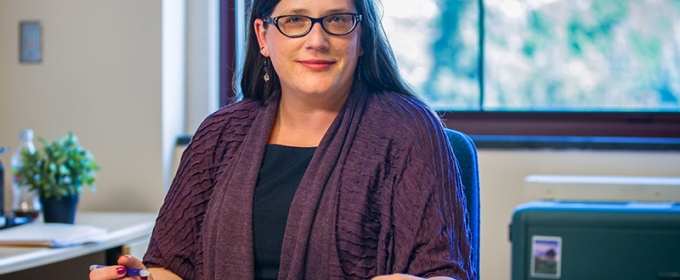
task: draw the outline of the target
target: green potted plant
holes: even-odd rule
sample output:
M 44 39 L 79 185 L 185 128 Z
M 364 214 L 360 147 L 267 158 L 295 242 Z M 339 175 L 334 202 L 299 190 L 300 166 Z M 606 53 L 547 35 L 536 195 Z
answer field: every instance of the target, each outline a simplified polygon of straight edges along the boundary
M 80 145 L 76 136 L 69 132 L 66 136 L 59 138 L 52 142 L 39 138 L 44 147 L 32 153 L 27 149 L 21 150 L 21 167 L 14 171 L 18 176 L 20 184 L 38 192 L 40 199 L 45 222 L 74 223 L 75 215 L 79 195 L 83 190 L 83 186 L 88 186 L 93 192 L 95 188 L 96 172 L 100 168 L 91 152 L 85 149 Z

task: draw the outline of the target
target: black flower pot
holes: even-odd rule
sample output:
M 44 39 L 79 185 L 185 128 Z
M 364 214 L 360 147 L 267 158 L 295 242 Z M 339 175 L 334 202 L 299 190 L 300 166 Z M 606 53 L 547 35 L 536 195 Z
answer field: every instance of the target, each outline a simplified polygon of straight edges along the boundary
M 44 222 L 49 223 L 64 223 L 73 224 L 75 219 L 75 215 L 78 201 L 78 195 L 73 195 L 71 196 L 56 198 L 52 197 L 48 198 L 42 197 L 39 199 L 41 200 Z

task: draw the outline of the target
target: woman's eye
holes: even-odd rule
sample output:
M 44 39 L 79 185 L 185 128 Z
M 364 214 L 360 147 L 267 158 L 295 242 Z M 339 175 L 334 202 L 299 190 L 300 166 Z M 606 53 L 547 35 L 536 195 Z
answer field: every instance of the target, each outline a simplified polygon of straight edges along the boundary
M 301 21 L 302 19 L 300 17 L 296 17 L 294 16 L 292 17 L 288 17 L 286 20 L 287 23 L 297 23 Z
M 331 21 L 334 22 L 343 22 L 344 20 L 344 18 L 339 16 L 335 16 L 331 18 Z

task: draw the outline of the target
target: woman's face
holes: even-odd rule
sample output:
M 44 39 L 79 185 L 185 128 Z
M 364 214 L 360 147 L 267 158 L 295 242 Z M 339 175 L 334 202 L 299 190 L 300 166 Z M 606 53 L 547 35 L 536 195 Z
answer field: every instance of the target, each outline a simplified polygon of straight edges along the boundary
M 265 29 L 261 19 L 256 19 L 254 25 L 260 47 L 265 47 L 259 51 L 262 55 L 270 57 L 274 68 L 280 79 L 283 94 L 293 93 L 307 95 L 311 97 L 330 95 L 345 94 L 349 92 L 352 86 L 355 67 L 359 56 L 363 54 L 360 43 L 361 33 L 360 22 L 350 34 L 338 36 L 328 34 L 322 27 L 320 23 L 314 23 L 310 32 L 304 36 L 296 38 L 289 38 L 280 33 L 275 24 L 268 24 Z M 272 18 L 284 15 L 299 15 L 318 18 L 337 13 L 358 13 L 353 0 L 281 0 L 275 8 L 271 16 Z

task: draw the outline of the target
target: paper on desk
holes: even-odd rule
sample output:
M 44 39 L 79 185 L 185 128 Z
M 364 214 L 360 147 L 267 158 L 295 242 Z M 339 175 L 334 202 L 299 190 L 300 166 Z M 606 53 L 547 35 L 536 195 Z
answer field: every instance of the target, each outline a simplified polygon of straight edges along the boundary
M 107 229 L 88 225 L 78 225 L 55 223 L 34 223 L 22 225 L 11 228 L 0 230 L 0 245 L 31 246 L 62 247 L 101 241 L 107 235 Z

